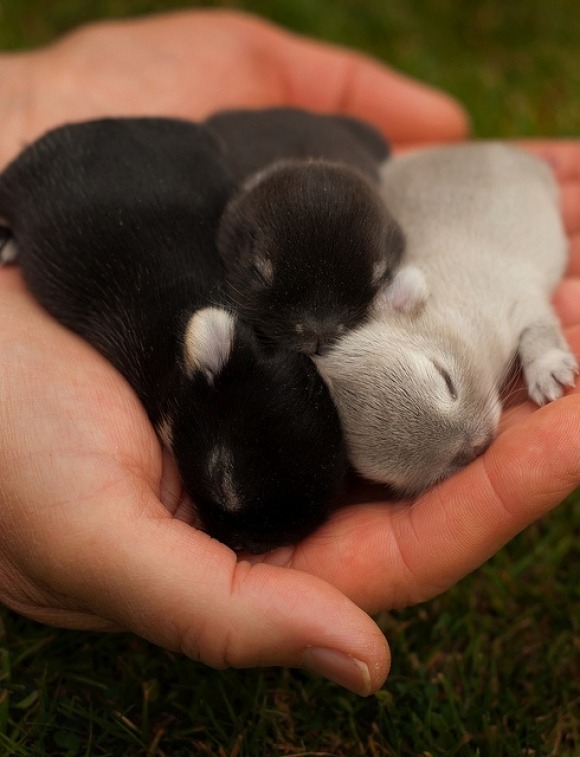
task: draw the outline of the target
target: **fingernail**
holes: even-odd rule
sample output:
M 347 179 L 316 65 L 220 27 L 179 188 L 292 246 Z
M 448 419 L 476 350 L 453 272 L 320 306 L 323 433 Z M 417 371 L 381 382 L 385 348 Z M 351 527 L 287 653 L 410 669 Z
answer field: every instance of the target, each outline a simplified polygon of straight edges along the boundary
M 319 674 L 361 696 L 369 696 L 373 691 L 368 667 L 364 662 L 332 649 L 324 648 L 309 648 L 304 653 L 302 660 L 302 666 Z

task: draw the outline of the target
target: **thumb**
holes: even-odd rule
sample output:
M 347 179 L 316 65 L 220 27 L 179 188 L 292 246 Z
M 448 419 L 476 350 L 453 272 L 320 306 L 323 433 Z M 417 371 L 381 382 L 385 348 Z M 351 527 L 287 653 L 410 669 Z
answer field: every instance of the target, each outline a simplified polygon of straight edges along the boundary
M 174 519 L 158 518 L 129 522 L 108 531 L 101 544 L 98 576 L 81 576 L 76 590 L 84 593 L 93 610 L 157 644 L 183 653 L 216 668 L 279 665 L 308 668 L 361 695 L 369 695 L 381 686 L 388 672 L 390 661 L 389 649 L 381 631 L 369 617 L 335 588 L 318 578 L 290 569 L 239 561 L 231 550 L 190 526 Z M 99 591 L 105 572 L 108 578 L 106 595 Z

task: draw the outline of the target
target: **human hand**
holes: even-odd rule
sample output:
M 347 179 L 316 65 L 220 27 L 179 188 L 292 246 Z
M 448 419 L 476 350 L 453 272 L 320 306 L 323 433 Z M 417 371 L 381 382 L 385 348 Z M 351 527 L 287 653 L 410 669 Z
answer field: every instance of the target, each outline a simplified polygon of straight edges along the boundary
M 311 668 L 357 692 L 367 694 L 381 686 L 389 666 L 389 652 L 384 637 L 370 618 L 335 588 L 314 576 L 283 568 L 238 561 L 232 551 L 182 520 L 192 511 L 183 505 L 174 465 L 162 449 L 134 392 L 116 370 L 86 343 L 50 318 L 27 293 L 17 267 L 0 269 L 0 471 L 0 603 L 35 620 L 64 627 L 99 630 L 128 629 L 156 643 L 217 667 L 283 664 Z
M 27 295 L 16 269 L 0 271 L 0 364 L 2 368 L 0 414 L 0 462 L 4 473 L 0 491 L 0 599 L 11 608 L 37 620 L 68 627 L 99 629 L 125 628 L 213 665 L 291 664 L 308 666 L 364 694 L 382 685 L 390 660 L 384 637 L 368 617 L 330 585 L 306 574 L 236 561 L 234 553 L 181 521 L 174 467 L 163 454 L 144 414 L 130 388 L 98 354 L 49 319 Z M 0 57 L 0 115 L 3 125 L 0 166 L 11 160 L 23 145 L 58 123 L 107 115 L 158 114 L 199 119 L 222 107 L 292 104 L 368 115 L 395 137 L 415 141 L 459 138 L 465 135 L 465 115 L 451 100 L 357 55 L 305 40 L 256 19 L 233 13 L 197 12 L 85 27 L 42 50 Z M 382 101 L 376 96 L 379 88 L 389 95 Z M 414 125 L 402 129 L 404 116 Z
M 27 294 L 16 269 L 0 270 L 0 364 L 1 368 L 0 435 L 0 602 L 31 618 L 60 626 L 93 629 L 124 628 L 214 666 L 282 664 L 307 666 L 363 694 L 380 687 L 389 666 L 389 650 L 381 633 L 368 616 L 329 584 L 305 573 L 239 561 L 231 551 L 186 524 L 192 509 L 182 503 L 174 467 L 161 448 L 134 394 L 114 369 L 88 346 L 48 318 Z M 84 27 L 39 51 L 0 55 L 1 168 L 27 143 L 58 123 L 110 115 L 162 115 L 199 119 L 220 108 L 288 104 L 367 117 L 397 142 L 414 143 L 460 139 L 467 133 L 466 115 L 450 98 L 358 54 L 301 38 L 263 21 L 236 13 L 206 11 L 178 13 L 126 22 L 110 22 Z
M 538 409 L 528 399 L 523 389 L 513 398 L 502 419 L 500 434 L 484 455 L 457 474 L 411 502 L 393 504 L 383 501 L 380 487 L 363 484 L 348 493 L 348 505 L 337 512 L 326 525 L 295 547 L 280 549 L 263 558 L 268 564 L 288 567 L 314 574 L 333 584 L 369 612 L 411 605 L 437 596 L 481 564 L 521 530 L 559 504 L 580 482 L 580 386 L 561 399 Z M 570 261 L 566 277 L 555 294 L 555 304 L 573 352 L 580 355 L 580 141 L 539 141 L 519 143 L 552 164 L 560 185 L 563 214 L 570 243 Z
M 0 146 L 0 168 L 32 140 L 57 124 L 105 116 L 159 115 L 198 119 L 223 108 L 292 105 L 316 110 L 341 112 L 369 120 L 397 143 L 412 144 L 457 140 L 466 137 L 468 128 L 465 111 L 447 95 L 398 73 L 359 53 L 294 35 L 258 18 L 235 12 L 206 10 L 169 13 L 130 21 L 108 21 L 82 27 L 43 49 L 15 54 L 0 54 L 0 116 L 2 139 Z
M 0 271 L 0 313 L 6 326 L 0 340 L 2 401 L 0 411 L 0 464 L 7 473 L 0 488 L 0 599 L 25 615 L 62 626 L 97 629 L 128 628 L 147 638 L 215 665 L 295 664 L 314 668 L 358 692 L 367 693 L 379 687 L 388 669 L 388 648 L 375 625 L 337 590 L 317 577 L 275 565 L 294 565 L 331 580 L 366 609 L 403 605 L 437 593 L 484 559 L 519 529 L 561 498 L 569 480 L 578 480 L 570 452 L 559 466 L 547 467 L 540 494 L 524 501 L 522 480 L 514 513 L 494 521 L 493 510 L 473 521 L 473 535 L 458 501 L 444 512 L 458 515 L 457 542 L 437 529 L 431 546 L 428 526 L 442 520 L 436 501 L 421 507 L 415 551 L 411 532 L 416 519 L 401 507 L 399 519 L 371 491 L 371 502 L 344 509 L 322 530 L 294 550 L 282 550 L 252 565 L 186 524 L 192 512 L 179 495 L 172 463 L 165 458 L 132 392 L 105 361 L 41 312 L 25 292 L 16 270 Z M 109 114 L 157 113 L 198 118 L 227 106 L 291 104 L 341 111 L 368 118 L 398 142 L 440 141 L 465 136 L 465 118 L 454 104 L 362 58 L 291 36 L 252 18 L 208 12 L 194 15 L 206 25 L 193 45 L 190 13 L 87 28 L 42 51 L 0 58 L 0 108 L 4 126 L 0 166 L 26 142 L 57 123 Z M 218 38 L 227 58 L 208 86 L 207 75 L 166 83 L 215 50 Z M 439 555 L 444 581 L 431 581 L 438 545 L 448 548 Z M 405 570 L 397 554 L 411 562 L 418 557 L 416 576 Z M 376 91 L 390 86 L 389 102 L 377 102 Z M 553 483 L 562 469 L 570 475 L 556 492 Z M 264 80 L 262 64 L 271 55 L 276 62 Z M 468 512 L 485 499 L 486 487 L 467 507 Z M 103 50 L 109 53 L 107 68 L 101 69 Z M 236 75 L 224 86 L 224 70 Z M 562 312 L 573 312 L 563 295 Z M 479 551 L 466 557 L 472 542 Z M 336 650 L 316 655 L 311 649 Z

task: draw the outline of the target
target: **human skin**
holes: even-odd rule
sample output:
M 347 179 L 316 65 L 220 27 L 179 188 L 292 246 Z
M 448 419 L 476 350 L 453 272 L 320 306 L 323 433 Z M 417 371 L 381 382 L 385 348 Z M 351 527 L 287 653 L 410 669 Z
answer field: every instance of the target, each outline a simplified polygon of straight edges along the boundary
M 27 293 L 16 266 L 3 268 L 0 279 L 0 602 L 35 620 L 64 627 L 100 630 L 126 629 L 213 666 L 290 665 L 308 667 L 363 695 L 381 687 L 390 664 L 387 641 L 367 613 L 412 604 L 439 594 L 483 562 L 513 536 L 561 502 L 580 480 L 580 399 L 574 393 L 537 411 L 524 397 L 504 416 L 501 434 L 484 455 L 459 474 L 410 504 L 386 504 L 378 487 L 359 485 L 348 490 L 344 506 L 321 529 L 297 546 L 259 557 L 240 557 L 192 526 L 192 505 L 184 497 L 171 459 L 164 453 L 133 391 L 111 365 L 87 344 L 52 320 Z M 233 13 L 200 11 L 84 27 L 43 50 L 0 56 L 1 167 L 27 143 L 57 123 L 107 115 L 156 114 L 198 119 L 222 107 L 288 104 L 347 113 L 373 121 L 400 149 L 465 138 L 468 119 L 453 100 L 353 52 L 296 37 L 255 18 Z M 525 145 L 550 160 L 561 185 L 564 218 L 572 246 L 568 277 L 556 293 L 556 304 L 574 351 L 580 348 L 580 142 L 545 142 Z

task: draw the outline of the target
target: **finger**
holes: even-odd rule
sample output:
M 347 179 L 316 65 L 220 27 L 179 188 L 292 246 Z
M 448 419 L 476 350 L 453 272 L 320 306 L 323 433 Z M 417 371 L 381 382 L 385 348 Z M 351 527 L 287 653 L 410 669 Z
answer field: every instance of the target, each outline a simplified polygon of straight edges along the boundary
M 424 601 L 444 591 L 481 564 L 524 528 L 560 503 L 575 487 L 580 479 L 580 400 L 578 396 L 566 397 L 531 414 L 521 423 L 503 433 L 482 457 L 451 479 L 436 487 L 412 505 L 380 503 L 344 509 L 312 539 L 308 540 L 292 553 L 280 551 L 269 558 L 273 562 L 290 564 L 296 569 L 308 571 L 329 581 L 370 612 Z M 336 553 L 341 555 L 340 566 L 336 560 Z
M 366 56 L 338 47 L 284 34 L 277 54 L 281 60 L 290 102 L 298 106 L 323 111 L 336 111 L 366 119 L 382 131 L 394 142 L 402 144 L 455 141 L 465 138 L 469 132 L 469 120 L 465 109 L 450 95 L 404 75 Z
M 505 431 L 477 462 L 426 496 L 409 511 L 408 517 L 396 519 L 394 526 L 404 574 L 412 566 L 411 594 L 404 590 L 395 601 L 420 600 L 427 586 L 427 597 L 435 589 L 447 588 L 486 560 L 521 530 L 560 503 L 576 486 L 580 477 L 580 399 L 577 395 L 566 397 L 532 413 L 521 423 Z
M 369 612 L 423 601 L 444 591 L 482 563 L 518 532 L 557 505 L 576 487 L 580 478 L 580 397 L 577 390 L 569 390 L 569 396 L 538 410 L 528 400 L 511 410 L 502 425 L 503 432 L 484 455 L 458 474 L 428 492 L 414 503 L 391 503 L 384 501 L 382 487 L 368 485 L 366 493 L 357 491 L 353 501 L 368 502 L 341 509 L 326 525 L 295 549 L 279 549 L 265 558 L 270 563 L 308 571 L 329 581 Z M 565 333 L 573 351 L 580 354 L 580 326 Z
M 567 232 L 571 236 L 577 235 L 580 231 L 580 140 L 576 139 L 560 140 L 553 139 L 551 140 L 522 140 L 517 142 L 521 147 L 544 159 L 549 162 L 560 184 L 562 211 Z
M 78 597 L 98 616 L 105 617 L 161 646 L 176 650 L 216 668 L 279 665 L 307 667 L 360 694 L 366 695 L 380 687 L 389 671 L 389 652 L 384 636 L 370 618 L 337 590 L 316 577 L 278 567 L 237 561 L 233 552 L 204 534 L 179 521 L 159 515 L 159 503 L 148 508 L 156 517 L 148 517 L 140 506 L 141 517 L 128 518 L 97 534 L 88 529 L 83 536 L 77 532 L 73 546 L 68 542 L 60 549 L 59 566 L 69 566 L 58 578 L 58 583 L 67 582 L 69 593 Z M 87 565 L 85 540 L 90 540 L 93 566 Z
M 580 232 L 571 235 L 569 242 L 569 260 L 567 270 L 567 275 L 580 277 Z
M 126 580 L 117 584 L 119 591 L 108 602 L 112 614 L 122 624 L 156 643 L 181 651 L 214 667 L 270 665 L 305 666 L 358 693 L 366 695 L 379 688 L 388 673 L 389 653 L 384 637 L 372 620 L 337 590 L 315 577 L 277 567 L 238 562 L 232 552 L 206 536 L 177 521 L 152 522 L 140 534 L 140 549 L 125 555 L 128 541 L 122 540 L 117 545 L 124 558 Z
M 556 310 L 564 327 L 571 326 L 580 323 L 580 278 L 566 278 L 559 286 L 554 294 L 553 303 Z
M 562 212 L 565 227 L 569 237 L 574 237 L 580 233 L 580 181 L 576 182 L 569 182 L 561 184 L 560 189 L 560 193 Z
M 552 166 L 558 180 L 562 182 L 580 181 L 580 139 L 549 139 L 547 140 L 518 140 L 518 144 L 523 148 L 548 161 Z

